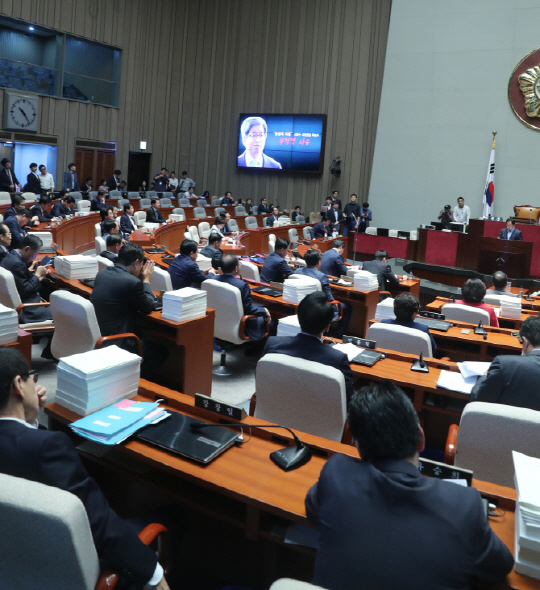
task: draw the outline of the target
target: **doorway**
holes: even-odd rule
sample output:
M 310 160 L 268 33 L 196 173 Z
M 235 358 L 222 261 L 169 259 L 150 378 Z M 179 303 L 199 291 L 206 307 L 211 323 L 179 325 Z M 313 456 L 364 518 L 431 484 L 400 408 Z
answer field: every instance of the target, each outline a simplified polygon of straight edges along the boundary
M 128 190 L 133 191 L 138 191 L 141 186 L 144 180 L 148 189 L 150 189 L 149 181 L 150 171 L 150 165 L 151 153 L 131 152 L 129 153 L 128 174 Z
M 115 168 L 115 160 L 116 152 L 113 151 L 76 148 L 75 153 L 75 162 L 80 185 L 85 182 L 87 178 L 92 178 L 94 190 L 98 188 L 102 179 L 106 180 L 112 176 Z

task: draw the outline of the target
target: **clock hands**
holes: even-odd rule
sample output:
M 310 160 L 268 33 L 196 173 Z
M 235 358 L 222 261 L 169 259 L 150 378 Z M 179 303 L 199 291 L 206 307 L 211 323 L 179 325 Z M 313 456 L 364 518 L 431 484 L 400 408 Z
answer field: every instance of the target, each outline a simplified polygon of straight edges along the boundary
M 25 112 L 21 107 L 18 107 L 21 112 L 26 119 L 29 125 L 30 123 L 31 125 L 31 122 Z

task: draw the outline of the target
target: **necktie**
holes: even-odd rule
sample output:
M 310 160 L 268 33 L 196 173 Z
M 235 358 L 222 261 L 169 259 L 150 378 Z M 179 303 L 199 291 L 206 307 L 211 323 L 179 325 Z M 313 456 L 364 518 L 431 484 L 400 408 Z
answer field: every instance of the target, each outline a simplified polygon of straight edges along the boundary
M 11 184 L 13 184 L 12 177 L 9 169 L 7 170 L 9 178 Z

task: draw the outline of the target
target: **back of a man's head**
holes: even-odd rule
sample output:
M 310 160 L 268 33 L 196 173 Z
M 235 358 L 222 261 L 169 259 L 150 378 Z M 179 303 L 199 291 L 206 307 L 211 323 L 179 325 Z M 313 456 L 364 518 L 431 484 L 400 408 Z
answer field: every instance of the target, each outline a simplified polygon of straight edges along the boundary
M 213 246 L 217 247 L 222 240 L 222 236 L 216 232 L 212 232 L 214 233 L 211 233 L 208 239 L 208 245 Z
M 304 260 L 306 263 L 307 267 L 315 267 L 319 262 L 321 258 L 321 250 L 311 248 L 304 255 Z
M 339 240 L 333 240 L 332 248 L 337 249 L 346 247 L 345 246 L 345 242 L 342 240 L 337 239 Z
M 29 373 L 30 369 L 26 360 L 20 352 L 12 347 L 0 347 L 0 411 L 5 409 L 8 404 L 14 379 L 19 375 L 25 382 L 29 377 Z
M 19 245 L 19 249 L 22 250 L 29 246 L 32 251 L 36 251 L 40 249 L 43 245 L 42 240 L 37 236 L 30 234 L 26 235 L 21 241 Z
M 492 276 L 493 287 L 497 290 L 505 290 L 507 283 L 507 275 L 502 271 L 496 271 Z
M 484 283 L 479 279 L 468 279 L 462 287 L 462 294 L 463 300 L 467 303 L 472 303 L 474 304 L 481 303 L 486 293 L 486 288 Z
M 410 321 L 415 313 L 419 312 L 419 300 L 417 296 L 407 291 L 396 296 L 394 303 L 394 313 L 397 319 L 401 321 Z
M 526 338 L 534 348 L 540 347 L 540 318 L 536 317 L 528 317 L 523 323 L 519 331 L 520 336 Z
M 110 219 L 106 219 L 103 223 L 103 230 L 104 234 L 110 234 L 115 229 L 116 225 L 116 221 Z
M 16 194 L 11 196 L 11 200 L 12 206 L 19 205 L 20 205 L 25 202 L 25 198 L 21 197 L 23 196 L 21 195 Z
M 276 239 L 275 246 L 275 251 L 287 249 L 289 245 L 289 241 L 288 240 L 284 238 L 279 237 Z
M 353 397 L 350 403 L 348 420 L 351 433 L 356 443 L 362 460 L 397 459 L 411 459 L 419 449 L 421 439 L 418 415 L 410 400 L 401 389 L 390 381 L 384 382 L 373 382 L 361 388 Z
M 137 261 L 143 262 L 145 258 L 145 254 L 144 251 L 140 245 L 128 242 L 122 246 L 118 254 L 118 262 L 123 265 L 127 267 Z
M 236 255 L 232 254 L 225 254 L 222 258 L 220 263 L 221 269 L 224 274 L 228 274 L 233 273 L 238 266 L 238 259 Z
M 312 335 L 320 335 L 329 325 L 332 321 L 334 314 L 334 308 L 327 300 L 326 295 L 322 292 L 314 292 L 305 297 L 298 306 L 298 319 L 302 332 Z
M 380 261 L 384 259 L 388 259 L 388 253 L 384 250 L 377 250 L 375 254 L 375 260 L 379 260 Z
M 106 243 L 107 248 L 112 248 L 117 246 L 122 243 L 122 236 L 118 233 L 114 234 L 110 234 L 107 236 Z
M 17 212 L 17 216 L 23 216 L 27 218 L 27 219 L 31 219 L 32 216 L 30 210 L 27 208 L 22 208 Z
M 186 239 L 182 242 L 182 243 L 180 247 L 180 254 L 183 255 L 188 256 L 193 253 L 197 252 L 198 248 L 198 244 L 194 240 Z

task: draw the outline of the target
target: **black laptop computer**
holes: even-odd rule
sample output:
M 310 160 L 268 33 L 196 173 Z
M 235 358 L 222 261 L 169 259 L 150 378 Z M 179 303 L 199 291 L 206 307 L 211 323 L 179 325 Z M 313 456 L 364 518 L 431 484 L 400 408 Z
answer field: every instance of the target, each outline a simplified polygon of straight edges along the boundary
M 136 433 L 136 438 L 203 464 L 207 464 L 235 443 L 239 436 L 239 432 L 234 432 L 218 425 L 195 430 L 191 428 L 191 424 L 207 424 L 203 421 L 172 411 L 169 417 L 156 424 L 147 426 Z
M 377 236 L 381 236 L 388 237 L 389 235 L 389 229 L 385 228 L 382 228 L 378 227 L 377 230 Z
M 95 278 L 88 278 L 84 279 L 79 279 L 79 282 L 91 288 L 94 288 Z
M 283 295 L 283 291 L 271 287 L 261 286 L 251 290 L 255 292 L 273 297 L 279 297 Z

